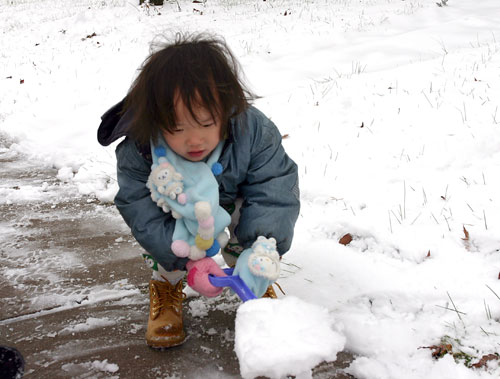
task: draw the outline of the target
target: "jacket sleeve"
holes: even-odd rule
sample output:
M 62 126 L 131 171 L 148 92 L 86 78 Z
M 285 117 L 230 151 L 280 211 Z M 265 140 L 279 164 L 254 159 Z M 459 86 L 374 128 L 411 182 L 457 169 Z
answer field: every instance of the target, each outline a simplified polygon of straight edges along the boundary
M 150 171 L 151 164 L 140 155 L 133 141 L 127 138 L 116 147 L 117 167 L 117 177 L 119 189 L 114 201 L 120 213 L 127 224 L 131 229 L 133 235 L 138 242 L 148 253 L 152 255 L 159 264 L 168 271 L 179 269 L 185 269 L 187 258 L 178 258 L 171 251 L 172 236 L 175 225 L 175 220 L 171 215 L 163 212 L 151 198 L 150 191 L 146 186 Z
M 239 242 L 244 248 L 249 248 L 258 236 L 274 237 L 277 242 L 278 252 L 282 255 L 288 251 L 292 243 L 294 228 L 300 208 L 297 165 L 286 153 L 281 143 L 282 137 L 276 126 L 266 116 L 262 115 L 253 121 L 255 125 L 250 125 L 253 131 L 247 172 L 245 181 L 240 185 L 240 191 L 244 201 L 241 209 L 239 222 L 235 232 Z

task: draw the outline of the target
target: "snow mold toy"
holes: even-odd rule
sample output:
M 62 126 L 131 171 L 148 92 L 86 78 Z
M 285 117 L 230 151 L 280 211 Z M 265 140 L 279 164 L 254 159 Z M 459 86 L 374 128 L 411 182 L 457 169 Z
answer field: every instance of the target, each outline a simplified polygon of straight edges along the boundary
M 273 237 L 268 239 L 263 236 L 259 236 L 256 241 L 252 244 L 251 252 L 248 258 L 248 267 L 249 271 L 252 275 L 265 278 L 272 282 L 278 278 L 280 271 L 280 258 L 276 248 L 276 241 Z M 221 276 L 209 275 L 209 280 L 212 285 L 218 287 L 230 287 L 244 302 L 258 298 L 245 283 L 239 275 L 233 275 L 234 268 L 229 268 L 222 271 L 228 276 Z
M 151 198 L 165 213 L 171 213 L 176 220 L 172 239 L 171 250 L 177 257 L 186 257 L 192 260 L 199 260 L 206 256 L 211 257 L 227 244 L 228 237 L 224 229 L 229 225 L 231 220 L 229 215 L 219 204 L 219 194 L 218 183 L 214 176 L 222 173 L 222 167 L 218 162 L 224 142 L 220 142 L 205 162 L 191 162 L 181 157 L 171 150 L 163 139 L 159 138 L 157 146 L 151 143 L 153 162 L 150 175 L 146 184 L 151 192 Z
M 268 239 L 260 235 L 252 245 L 253 252 L 249 255 L 248 264 L 251 273 L 256 276 L 264 277 L 273 282 L 278 278 L 280 271 L 280 258 L 276 248 L 276 241 L 273 237 Z
M 232 275 L 235 268 L 227 268 L 223 269 L 224 273 L 228 276 L 217 276 L 210 274 L 209 276 L 209 280 L 212 285 L 216 287 L 230 287 L 240 298 L 244 302 L 258 298 L 255 295 L 248 287 L 238 275 Z

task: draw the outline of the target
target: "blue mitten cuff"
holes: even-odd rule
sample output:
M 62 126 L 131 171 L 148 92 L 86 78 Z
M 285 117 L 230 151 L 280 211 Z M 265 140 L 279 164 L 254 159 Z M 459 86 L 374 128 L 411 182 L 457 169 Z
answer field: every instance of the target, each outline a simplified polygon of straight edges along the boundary
M 264 294 L 269 286 L 278 278 L 280 270 L 279 255 L 276 250 L 276 242 L 274 238 L 267 239 L 267 238 L 260 236 L 254 243 L 251 248 L 245 249 L 238 258 L 233 274 L 238 275 L 255 295 L 258 299 Z

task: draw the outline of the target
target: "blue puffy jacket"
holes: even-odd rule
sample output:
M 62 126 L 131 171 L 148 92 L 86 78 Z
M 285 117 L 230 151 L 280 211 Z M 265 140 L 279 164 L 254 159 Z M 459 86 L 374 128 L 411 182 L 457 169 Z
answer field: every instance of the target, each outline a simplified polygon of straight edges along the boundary
M 220 202 L 221 206 L 233 204 L 236 198 L 244 198 L 239 221 L 235 233 L 241 246 L 248 249 L 259 235 L 276 238 L 279 255 L 288 251 L 292 242 L 294 227 L 300 209 L 297 165 L 287 155 L 281 143 L 281 136 L 276 126 L 262 113 L 254 107 L 250 107 L 244 114 L 230 120 L 229 134 L 219 161 L 223 168 L 223 173 L 216 177 L 219 184 Z M 115 204 L 139 244 L 156 259 L 156 261 L 168 271 L 185 268 L 188 259 L 176 257 L 170 249 L 175 222 L 171 214 L 166 214 L 151 200 L 150 191 L 146 185 L 151 169 L 151 159 L 149 146 L 139 146 L 127 136 L 116 148 L 117 168 L 117 175 L 119 190 L 115 198 Z M 104 114 L 98 132 L 98 141 L 105 146 L 125 135 L 130 118 L 127 114 L 120 116 L 123 101 L 113 107 Z

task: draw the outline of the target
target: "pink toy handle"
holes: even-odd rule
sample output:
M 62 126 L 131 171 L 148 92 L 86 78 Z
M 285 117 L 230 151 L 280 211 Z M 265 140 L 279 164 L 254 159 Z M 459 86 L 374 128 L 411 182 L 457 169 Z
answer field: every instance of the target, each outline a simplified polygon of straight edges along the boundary
M 248 287 L 238 275 L 232 275 L 234 268 L 227 268 L 223 270 L 228 276 L 221 277 L 209 274 L 209 280 L 212 285 L 218 287 L 229 287 L 240 297 L 242 301 L 252 300 L 257 298 L 255 295 Z

